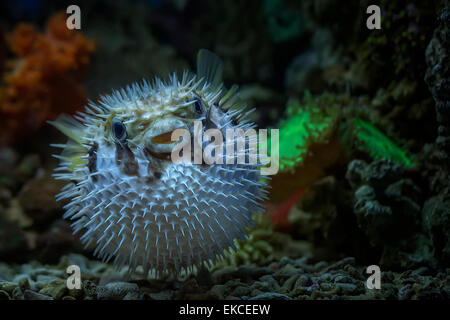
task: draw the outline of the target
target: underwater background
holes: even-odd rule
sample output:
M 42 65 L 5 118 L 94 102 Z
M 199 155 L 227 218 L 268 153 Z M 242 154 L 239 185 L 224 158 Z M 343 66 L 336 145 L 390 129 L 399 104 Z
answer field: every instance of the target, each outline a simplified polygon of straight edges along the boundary
M 314 299 L 450 299 L 450 102 L 449 43 L 450 7 L 448 1 L 370 1 L 292 0 L 239 0 L 57 1 L 22 0 L 0 4 L 0 299 L 115 299 L 245 299 L 274 299 L 291 300 Z M 55 197 L 65 184 L 51 177 L 57 161 L 50 143 L 65 143 L 65 137 L 46 122 L 63 113 L 76 114 L 88 101 L 137 81 L 195 68 L 195 57 L 200 48 L 208 48 L 223 60 L 225 85 L 239 84 L 241 97 L 254 109 L 251 118 L 260 128 L 280 128 L 280 172 L 269 181 L 271 187 L 264 214 L 257 216 L 246 241 L 236 241 L 237 251 L 229 254 L 212 268 L 202 268 L 195 274 L 150 279 L 136 274 L 129 278 L 126 273 L 96 259 L 90 249 L 84 249 L 77 234 L 73 234 L 69 221 L 62 219 L 64 202 L 56 202 Z M 81 9 L 81 30 L 66 29 L 66 7 L 76 3 Z M 377 3 L 381 9 L 381 30 L 368 30 L 366 7 Z M 82 289 L 68 289 L 66 267 L 77 264 L 81 268 Z M 381 289 L 368 289 L 366 268 L 372 264 L 381 268 Z

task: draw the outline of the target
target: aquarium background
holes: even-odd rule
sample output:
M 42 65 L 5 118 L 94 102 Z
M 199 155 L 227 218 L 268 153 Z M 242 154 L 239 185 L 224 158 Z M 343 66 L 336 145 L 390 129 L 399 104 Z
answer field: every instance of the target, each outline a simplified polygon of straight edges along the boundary
M 169 300 L 174 299 L 271 299 L 292 300 L 315 299 L 446 299 L 450 298 L 450 144 L 449 37 L 450 11 L 448 1 L 345 1 L 239 0 L 57 1 L 20 0 L 0 3 L 0 299 L 115 299 Z M 56 202 L 55 196 L 66 183 L 53 180 L 52 173 L 57 164 L 51 143 L 65 143 L 65 137 L 46 122 L 63 113 L 73 114 L 82 110 L 87 101 L 137 81 L 195 68 L 196 54 L 201 47 L 213 51 L 223 60 L 225 86 L 239 85 L 241 98 L 256 110 L 250 115 L 260 128 L 280 128 L 280 172 L 271 179 L 266 212 L 258 217 L 247 241 L 235 241 L 238 249 L 209 268 L 201 268 L 194 274 L 164 275 L 158 279 L 137 274 L 129 275 L 95 259 L 92 248 L 83 249 L 78 234 L 73 234 L 69 222 L 62 219 L 64 202 Z M 66 28 L 66 7 L 76 3 L 81 9 L 81 30 L 71 31 Z M 372 3 L 381 7 L 381 30 L 368 30 L 366 9 Z M 82 289 L 68 289 L 66 267 L 77 264 L 81 269 Z M 377 265 L 381 271 L 381 289 L 369 289 L 367 267 Z

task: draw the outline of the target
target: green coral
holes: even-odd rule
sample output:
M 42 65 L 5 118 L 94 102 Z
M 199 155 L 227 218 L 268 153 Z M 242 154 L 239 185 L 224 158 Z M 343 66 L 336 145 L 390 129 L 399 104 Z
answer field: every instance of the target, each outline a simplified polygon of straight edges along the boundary
M 372 158 L 376 160 L 381 159 L 388 159 L 398 164 L 406 166 L 406 167 L 411 166 L 412 162 L 411 158 L 407 155 L 406 151 L 402 149 L 371 123 L 355 117 L 354 122 L 355 128 L 354 128 L 356 137 L 359 143 L 358 147 L 360 150 L 368 152 Z
M 308 149 L 311 144 L 322 140 L 332 126 L 334 119 L 332 112 L 329 110 L 323 109 L 312 103 L 301 106 L 299 100 L 292 100 L 288 103 L 287 112 L 287 116 L 286 120 L 282 120 L 278 125 L 279 130 L 279 168 L 283 171 L 292 169 L 304 160 L 308 153 Z M 269 138 L 268 146 L 272 145 Z
M 333 135 L 337 134 L 334 129 L 338 126 L 343 129 L 339 137 L 349 159 L 355 150 L 349 142 L 347 138 L 352 137 L 358 141 L 356 148 L 360 151 L 366 152 L 374 159 L 388 159 L 401 165 L 412 166 L 412 160 L 404 149 L 399 146 L 371 122 L 361 119 L 368 116 L 360 104 L 360 100 L 354 100 L 345 95 L 341 96 L 326 93 L 314 98 L 310 93 L 306 92 L 301 104 L 298 100 L 293 99 L 288 102 L 286 114 L 286 118 L 278 123 L 279 133 L 279 167 L 281 171 L 291 171 L 304 161 L 309 154 L 310 147 L 314 144 L 326 143 Z M 271 141 L 269 137 L 267 146 L 271 146 Z

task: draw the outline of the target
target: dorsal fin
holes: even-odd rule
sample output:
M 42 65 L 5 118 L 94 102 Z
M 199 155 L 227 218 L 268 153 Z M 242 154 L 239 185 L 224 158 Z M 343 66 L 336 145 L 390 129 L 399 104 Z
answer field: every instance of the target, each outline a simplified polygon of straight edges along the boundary
M 206 82 L 210 83 L 213 89 L 217 88 L 221 85 L 222 81 L 223 71 L 223 66 L 222 62 L 218 56 L 208 50 L 204 49 L 200 49 L 197 56 L 197 74 L 199 78 L 203 78 Z

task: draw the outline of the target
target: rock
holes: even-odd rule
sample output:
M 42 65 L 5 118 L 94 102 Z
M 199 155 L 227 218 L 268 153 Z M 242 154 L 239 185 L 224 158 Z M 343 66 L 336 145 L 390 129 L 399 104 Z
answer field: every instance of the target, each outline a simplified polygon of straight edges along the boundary
M 14 278 L 14 281 L 16 281 L 21 289 L 23 290 L 30 289 L 31 286 L 30 283 L 32 281 L 28 275 L 19 275 Z
M 255 289 L 256 289 L 262 292 L 268 292 L 272 291 L 272 289 L 269 283 L 267 282 L 256 281 L 252 284 L 252 288 Z
M 83 283 L 82 287 L 84 292 L 84 295 L 90 297 L 94 297 L 96 298 L 97 287 L 95 283 L 89 280 L 84 280 Z
M 225 285 L 217 284 L 211 288 L 209 292 L 217 299 L 222 300 L 227 292 L 227 288 Z
M 50 296 L 55 299 L 58 300 L 62 299 L 63 296 L 67 295 L 68 291 L 67 285 L 65 281 L 58 279 L 58 281 L 54 281 L 53 283 L 49 284 L 40 290 L 39 293 L 42 294 Z
M 340 260 L 326 268 L 325 271 L 328 272 L 332 270 L 335 270 L 340 269 L 347 265 L 355 265 L 355 258 L 353 257 L 347 257 Z
M 47 295 L 42 294 L 29 290 L 25 290 L 24 295 L 24 299 L 27 300 L 54 300 L 53 298 Z
M 436 250 L 435 252 L 437 259 L 441 261 L 443 265 L 450 265 L 450 197 L 441 195 L 431 198 L 425 202 L 422 212 L 422 219 L 423 227 L 432 241 Z
M 11 298 L 7 292 L 3 290 L 0 290 L 0 300 L 11 300 Z
M 363 179 L 364 171 L 367 166 L 367 165 L 366 161 L 356 159 L 351 161 L 348 165 L 345 177 L 349 182 L 352 187 L 352 188 L 356 188 L 358 186 L 362 184 Z
M 4 281 L 8 281 L 13 279 L 14 277 L 15 272 L 14 271 L 10 266 L 5 263 L 0 262 L 0 283 Z
M 35 175 L 36 171 L 41 167 L 41 162 L 39 156 L 36 154 L 29 154 L 24 157 L 16 168 L 14 173 L 16 177 L 16 179 L 22 182 L 24 182 L 28 179 Z
M 343 295 L 355 295 L 359 292 L 358 288 L 355 284 L 347 283 L 336 283 L 335 288 L 336 291 Z
M 0 281 L 0 290 L 3 290 L 9 293 L 13 293 L 11 292 L 17 287 L 19 287 L 19 284 L 15 282 L 5 281 Z
M 261 282 L 266 282 L 268 285 L 270 289 L 270 290 L 275 291 L 280 289 L 280 286 L 276 279 L 271 275 L 265 275 L 259 278 Z
M 18 196 L 19 201 L 21 205 L 35 222 L 39 223 L 43 223 L 58 216 L 60 212 L 61 206 L 55 199 L 55 197 L 61 190 L 61 188 L 66 184 L 62 181 L 56 180 L 52 177 L 50 172 L 46 172 L 30 180 L 23 186 Z
M 355 197 L 357 200 L 358 201 L 372 201 L 376 199 L 375 191 L 374 190 L 371 186 L 367 185 L 362 185 L 362 186 L 358 188 L 355 192 Z
M 245 296 L 249 294 L 250 294 L 251 290 L 248 286 L 238 286 L 232 291 L 231 295 L 233 296 L 240 297 Z
M 123 297 L 123 300 L 143 300 L 143 295 L 137 291 L 132 291 L 132 292 L 125 293 L 127 294 Z
M 413 293 L 412 286 L 409 284 L 408 284 L 401 287 L 398 292 L 398 299 L 401 300 L 408 300 L 412 297 Z
M 392 210 L 389 206 L 382 205 L 379 201 L 375 200 L 371 201 L 361 200 L 357 200 L 354 206 L 354 210 L 358 223 L 360 227 L 370 239 L 372 245 L 380 245 L 386 243 L 386 236 L 391 237 L 395 234 L 394 232 L 397 227 Z
M 15 167 L 17 162 L 19 158 L 19 154 L 14 150 L 3 145 L 0 149 L 0 185 L 8 188 L 14 190 L 17 188 L 20 183 L 14 176 Z
M 21 221 L 14 220 L 12 221 L 8 219 L 12 218 L 15 219 L 19 219 L 23 216 L 21 211 L 16 211 L 17 207 L 10 207 L 5 210 L 0 207 L 0 260 L 6 261 L 9 258 L 13 258 L 16 256 L 17 252 L 26 253 L 29 251 L 29 244 L 27 235 L 20 226 Z M 18 212 L 17 216 L 13 215 Z
M 36 250 L 40 250 L 41 258 L 50 263 L 56 263 L 62 255 L 68 252 L 73 252 L 82 251 L 82 246 L 77 235 L 74 235 L 69 222 L 61 219 L 57 219 L 51 223 L 50 227 L 44 232 L 39 234 L 36 241 Z
M 292 298 L 287 295 L 274 292 L 266 292 L 250 298 L 247 300 L 292 300 Z
M 352 278 L 348 277 L 350 276 L 344 275 L 336 275 L 334 278 L 333 282 L 336 283 L 353 283 Z
M 0 173 L 1 175 L 5 175 L 9 174 L 13 171 L 14 167 L 17 162 L 19 157 L 18 153 L 14 150 L 8 147 L 3 146 L 1 147 L 0 148 Z
M 294 289 L 300 286 L 301 287 L 307 287 L 311 285 L 313 283 L 311 278 L 309 275 L 303 274 L 301 275 L 300 275 L 295 283 L 294 288 Z
M 4 207 L 7 207 L 12 197 L 12 195 L 11 191 L 7 188 L 3 186 L 0 185 L 0 205 Z
M 295 275 L 293 275 L 284 282 L 281 288 L 282 293 L 286 293 L 291 291 L 295 285 L 296 281 L 298 280 L 299 276 Z
M 151 293 L 149 294 L 152 299 L 157 300 L 172 300 L 173 298 L 173 294 L 171 291 L 165 290 L 167 291 L 162 291 L 158 293 Z
M 362 181 L 377 189 L 379 188 L 384 189 L 389 185 L 400 179 L 404 171 L 403 167 L 389 160 L 385 159 L 376 160 L 371 163 L 364 169 L 363 174 Z
M 24 296 L 23 292 L 20 287 L 16 287 L 13 291 L 12 294 L 12 298 L 15 300 L 22 300 L 24 299 L 23 294 Z
M 212 279 L 214 283 L 224 283 L 233 278 L 234 271 L 235 273 L 237 269 L 237 267 L 233 266 L 225 266 L 225 267 L 215 270 L 212 275 Z
M 124 298 L 128 293 L 133 292 L 138 292 L 139 288 L 137 284 L 125 282 L 114 282 L 104 285 L 106 286 L 101 286 L 97 287 L 97 299 L 102 300 L 120 300 Z
M 273 276 L 277 279 L 283 281 L 294 275 L 297 275 L 301 273 L 301 270 L 300 270 L 296 268 L 292 265 L 290 264 L 288 264 L 286 265 L 280 269 L 274 272 Z

